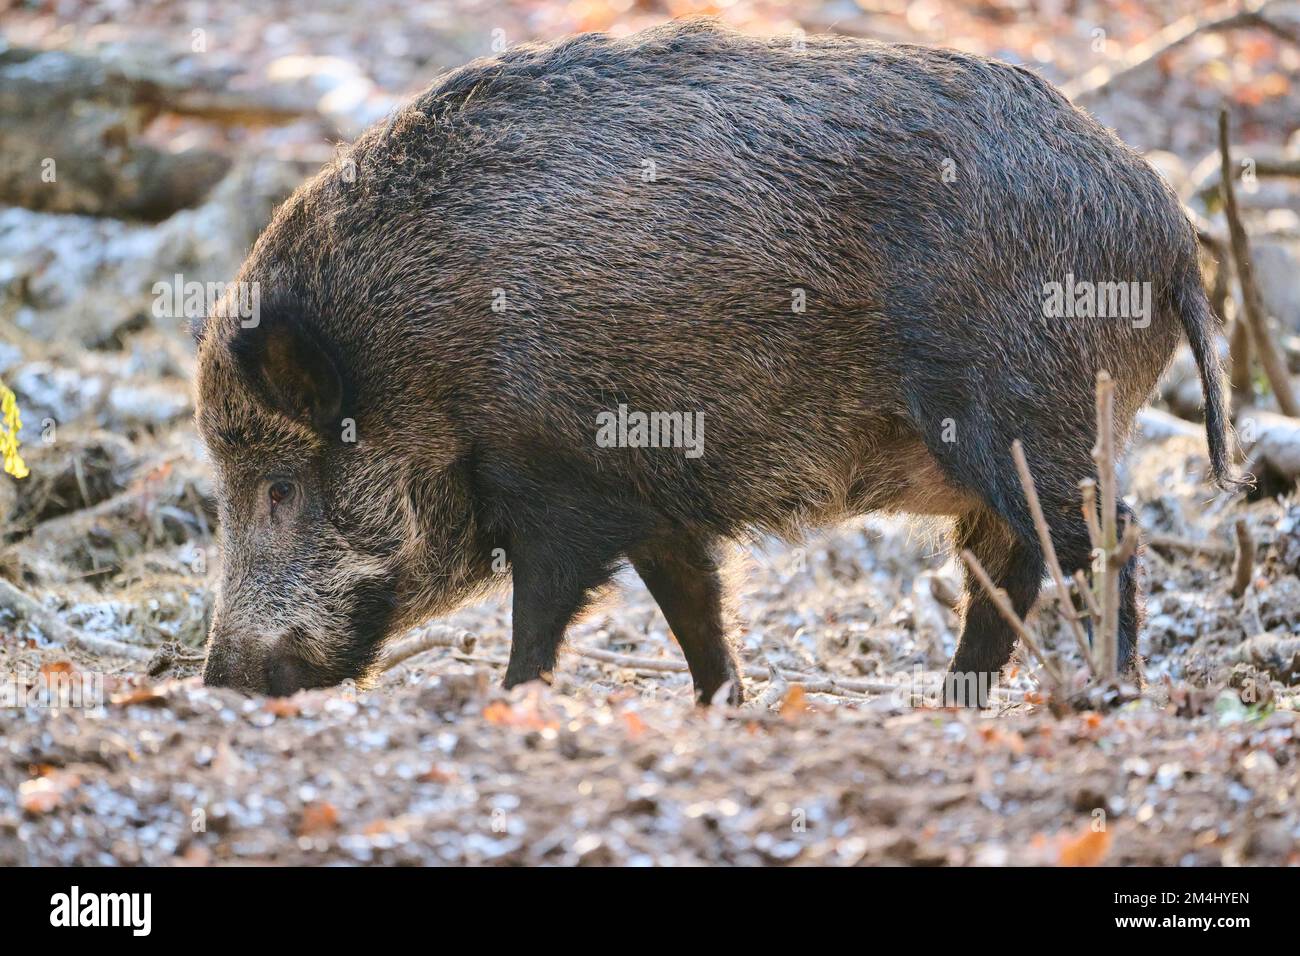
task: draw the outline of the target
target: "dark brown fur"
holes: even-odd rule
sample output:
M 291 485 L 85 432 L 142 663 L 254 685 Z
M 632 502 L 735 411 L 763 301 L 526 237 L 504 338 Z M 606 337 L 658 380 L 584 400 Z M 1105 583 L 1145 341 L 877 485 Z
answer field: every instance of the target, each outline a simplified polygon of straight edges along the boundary
M 669 619 L 705 701 L 729 680 L 739 697 L 735 651 L 725 636 L 718 544 L 761 531 L 787 536 L 873 509 L 955 516 L 957 544 L 977 553 L 1023 613 L 1035 602 L 1044 567 L 1008 449 L 1022 439 L 1066 573 L 1089 563 L 1077 483 L 1092 473 L 1093 379 L 1104 368 L 1116 378 L 1116 425 L 1125 436 L 1185 331 L 1202 366 L 1214 472 L 1228 481 L 1221 385 L 1192 231 L 1173 195 L 1142 159 L 1029 71 L 958 52 L 815 37 L 803 51 L 688 21 L 619 40 L 591 34 L 474 63 L 444 78 L 294 194 L 258 242 L 238 278 L 261 284 L 262 320 L 256 330 L 212 318 L 200 337 L 198 422 L 218 469 L 226 564 L 205 677 L 211 682 L 279 692 L 369 675 L 383 636 L 458 605 L 494 585 L 493 549 L 508 556 L 514 587 L 514 638 L 506 685 L 548 674 L 568 623 L 620 562 L 630 559 Z M 1043 319 L 1043 285 L 1070 274 L 1083 281 L 1151 281 L 1155 304 L 1149 328 L 1116 318 Z M 675 448 L 598 448 L 595 416 L 622 403 L 634 410 L 704 412 L 705 454 L 691 459 Z M 1010 656 L 1014 636 L 972 582 L 954 669 L 993 677 Z M 1124 655 L 1131 659 L 1139 626 L 1134 564 L 1125 571 Z M 267 487 L 286 475 L 299 494 L 270 515 Z M 342 419 L 355 419 L 357 443 L 340 441 Z M 806 289 L 806 312 L 791 311 L 793 289 Z

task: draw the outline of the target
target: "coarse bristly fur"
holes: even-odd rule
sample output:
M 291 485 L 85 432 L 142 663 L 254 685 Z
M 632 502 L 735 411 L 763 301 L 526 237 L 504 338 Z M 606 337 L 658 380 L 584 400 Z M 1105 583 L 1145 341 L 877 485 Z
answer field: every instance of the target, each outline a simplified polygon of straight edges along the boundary
M 506 685 L 550 675 L 566 626 L 623 560 L 647 583 L 687 657 L 700 699 L 742 696 L 717 554 L 727 538 L 799 531 L 875 510 L 955 517 L 956 545 L 973 550 L 1022 615 L 1031 609 L 1045 571 L 1009 449 L 1021 439 L 1066 573 L 1090 563 L 1077 482 L 1093 474 L 1094 378 L 1104 368 L 1116 379 L 1116 428 L 1123 438 L 1185 332 L 1202 371 L 1213 474 L 1231 484 L 1220 371 L 1191 228 L 1172 192 L 1140 157 L 1028 70 L 954 51 L 831 38 L 751 40 L 706 21 L 687 21 L 619 39 L 594 34 L 517 50 L 452 71 L 298 190 L 262 235 L 237 278 L 262 290 L 258 325 L 211 316 L 200 331 L 197 422 L 217 470 L 224 559 L 205 680 L 275 694 L 372 675 L 383 638 L 512 579 L 514 635 Z M 703 454 L 670 447 L 601 447 L 596 416 L 619 408 L 703 414 Z M 1114 317 L 1043 318 L 1045 283 L 1150 282 L 1150 325 Z M 995 678 L 1015 639 L 976 583 L 969 581 L 955 672 Z M 1123 573 L 1122 656 L 1132 661 L 1139 624 L 1136 558 Z

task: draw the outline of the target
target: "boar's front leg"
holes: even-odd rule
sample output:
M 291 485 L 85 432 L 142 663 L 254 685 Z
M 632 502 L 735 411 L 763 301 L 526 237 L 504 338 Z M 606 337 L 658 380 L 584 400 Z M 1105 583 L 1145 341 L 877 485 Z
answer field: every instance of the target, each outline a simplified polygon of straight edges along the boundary
M 504 684 L 507 689 L 519 684 L 538 679 L 550 682 L 555 668 L 558 651 L 568 625 L 587 603 L 593 591 L 608 581 L 618 557 L 617 551 L 571 535 L 535 531 L 520 536 L 519 541 L 509 549 L 513 581 L 512 642 Z
M 735 649 L 727 638 L 724 608 L 724 589 L 719 566 L 708 547 L 686 535 L 646 543 L 630 554 L 632 564 L 661 609 L 687 660 L 699 703 L 709 704 L 724 684 L 729 684 L 728 701 L 734 705 L 743 702 L 743 689 Z

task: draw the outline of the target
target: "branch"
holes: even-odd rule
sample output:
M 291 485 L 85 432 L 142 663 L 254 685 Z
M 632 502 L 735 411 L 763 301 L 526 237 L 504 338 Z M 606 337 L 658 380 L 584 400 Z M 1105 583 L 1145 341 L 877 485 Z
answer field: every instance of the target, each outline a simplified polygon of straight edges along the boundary
M 1300 417 L 1300 407 L 1292 392 L 1287 366 L 1279 355 L 1269 332 L 1264 308 L 1250 257 L 1249 238 L 1243 225 L 1237 203 L 1231 170 L 1232 165 L 1229 143 L 1229 120 L 1227 110 L 1221 110 L 1219 117 L 1219 141 L 1225 211 L 1229 224 L 1232 251 L 1242 298 L 1244 312 L 1251 329 L 1255 349 L 1281 409 L 1286 416 Z
M 452 628 L 444 625 L 431 625 L 420 632 L 403 638 L 395 642 L 386 649 L 379 665 L 379 673 L 387 671 L 413 656 L 434 648 L 454 648 L 464 653 L 472 652 L 476 643 L 476 637 L 466 630 Z
M 1251 582 L 1253 573 L 1255 554 L 1255 544 L 1245 519 L 1238 519 L 1235 524 L 1237 547 L 1234 569 L 1234 581 L 1230 592 L 1234 598 L 1242 598 Z
M 1017 438 L 1012 445 L 1012 454 L 1038 536 L 1043 557 L 1056 588 L 1056 598 L 1063 614 L 1067 619 L 1082 657 L 1092 672 L 1096 674 L 1096 668 L 1084 629 L 1078 617 L 1070 597 L 1070 589 L 1059 563 L 1049 528 L 1044 516 L 1034 483 L 1021 442 Z
M 1098 679 L 1107 680 L 1116 676 L 1118 666 L 1119 594 L 1119 570 L 1113 560 L 1120 548 L 1117 527 L 1117 492 L 1114 468 L 1114 381 L 1105 370 L 1097 373 L 1096 404 L 1097 442 L 1092 452 L 1098 475 L 1097 491 L 1100 495 L 1100 532 L 1098 544 L 1103 556 L 1100 566 L 1101 583 L 1099 603 L 1103 613 L 1100 622 L 1100 642 Z
M 1150 534 L 1147 539 L 1149 545 L 1153 548 L 1164 551 L 1176 551 L 1194 555 L 1201 554 L 1223 558 L 1231 558 L 1234 553 L 1233 548 L 1210 541 L 1195 541 L 1174 535 L 1164 534 Z
M 1046 654 L 1038 644 L 1036 639 L 1013 608 L 1005 591 L 996 587 L 977 557 L 968 549 L 963 549 L 961 556 L 971 573 L 975 576 L 990 599 L 1027 648 L 1039 660 L 1057 690 L 1065 687 L 1065 682 L 1056 665 Z

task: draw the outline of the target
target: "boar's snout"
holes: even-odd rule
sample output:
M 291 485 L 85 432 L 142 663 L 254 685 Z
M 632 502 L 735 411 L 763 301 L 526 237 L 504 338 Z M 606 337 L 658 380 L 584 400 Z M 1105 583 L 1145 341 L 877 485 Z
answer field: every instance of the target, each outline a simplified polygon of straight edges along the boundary
M 316 678 L 308 664 L 281 644 L 269 649 L 258 650 L 254 642 L 223 641 L 213 643 L 209 650 L 203 674 L 203 681 L 206 686 L 233 688 L 250 694 L 262 694 L 272 696 L 289 696 L 300 690 L 323 685 Z

